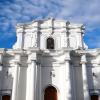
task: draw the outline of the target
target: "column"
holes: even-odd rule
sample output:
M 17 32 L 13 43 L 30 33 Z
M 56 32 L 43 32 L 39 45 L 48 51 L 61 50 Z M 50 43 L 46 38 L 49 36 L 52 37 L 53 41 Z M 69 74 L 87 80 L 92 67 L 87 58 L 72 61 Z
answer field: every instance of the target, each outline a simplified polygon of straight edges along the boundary
M 10 100 L 17 100 L 18 96 L 18 85 L 19 81 L 18 78 L 19 80 L 20 67 L 20 58 L 21 56 L 20 55 L 16 55 L 15 57 L 14 68 L 13 81 L 12 94 L 12 99 Z
M 39 64 L 39 100 L 42 100 L 42 96 L 41 89 L 42 91 L 41 82 L 41 64 Z
M 83 88 L 84 100 L 90 100 L 89 92 L 88 83 L 87 73 L 86 60 L 86 55 L 84 53 L 81 57 L 82 70 L 83 84 Z
M 36 97 L 35 96 L 36 93 L 34 92 L 36 92 L 35 87 L 36 84 L 35 83 L 36 80 L 35 79 L 36 74 L 35 76 L 36 66 L 36 54 L 34 53 L 32 53 L 28 55 L 28 62 L 27 75 L 27 81 L 26 85 L 27 83 L 26 90 L 26 100 L 35 100 Z
M 3 65 L 2 64 L 3 54 L 0 54 L 0 71 L 2 71 Z
M 72 96 L 71 83 L 71 71 L 70 60 L 70 56 L 68 52 L 68 55 L 66 59 L 65 58 L 65 62 L 66 66 L 65 64 L 66 70 L 66 74 L 65 72 L 66 76 L 65 75 L 66 79 L 66 83 L 67 81 L 66 88 L 67 94 L 66 92 L 67 97 L 66 100 L 72 100 Z
M 0 54 L 0 75 L 3 75 L 3 71 L 2 72 L 3 68 L 3 54 Z M 2 89 L 3 81 L 3 76 L 0 78 L 0 91 Z

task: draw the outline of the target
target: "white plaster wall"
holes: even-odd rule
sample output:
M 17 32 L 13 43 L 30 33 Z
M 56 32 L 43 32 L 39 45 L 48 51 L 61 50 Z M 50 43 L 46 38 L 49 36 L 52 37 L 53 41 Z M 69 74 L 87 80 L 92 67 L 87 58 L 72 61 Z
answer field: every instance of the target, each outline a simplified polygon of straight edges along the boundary
M 52 19 L 43 20 L 39 21 L 35 21 L 29 24 L 25 24 L 24 26 L 24 24 L 17 26 L 16 33 L 17 31 L 17 41 L 13 47 L 14 49 L 18 48 L 22 48 L 27 49 L 31 47 L 37 47 L 42 49 L 46 49 L 46 41 L 47 37 L 51 36 L 52 37 L 54 38 L 55 42 L 55 49 L 60 49 L 64 47 L 67 47 L 67 40 L 68 38 L 67 27 L 69 27 L 70 30 L 69 31 L 70 48 L 71 47 L 74 49 L 79 49 L 77 48 L 82 47 L 82 39 L 81 35 L 83 33 L 81 33 L 82 31 L 80 27 L 83 25 L 77 24 L 72 24 L 71 22 L 69 26 L 67 26 L 66 25 L 67 21 L 61 20 L 57 20 L 50 18 Z M 39 44 L 41 45 L 38 45 Z
M 40 62 L 40 65 L 37 65 L 38 70 L 37 78 L 35 81 L 37 80 L 37 86 L 36 93 L 37 97 L 36 100 L 43 100 L 44 95 L 44 91 L 47 86 L 51 84 L 52 85 L 56 87 L 58 91 L 58 100 L 65 100 L 66 96 L 67 96 L 66 92 L 66 88 L 65 88 L 67 83 L 65 79 L 66 79 L 65 63 L 64 60 L 66 56 L 63 52 L 59 54 L 59 52 L 52 52 L 48 51 L 47 54 L 45 50 L 43 55 L 38 55 L 38 58 L 39 56 L 38 62 Z M 80 64 L 80 59 L 77 57 L 71 57 L 71 61 L 73 62 L 73 66 L 71 66 L 72 84 L 72 95 L 74 100 L 83 100 L 83 92 L 82 75 L 82 70 Z M 11 65 L 11 61 L 13 64 L 13 60 L 15 55 L 11 56 L 12 55 L 8 55 L 3 58 L 4 63 L 4 66 L 2 72 L 0 72 L 0 80 L 3 80 L 1 81 L 0 82 L 0 89 L 12 89 L 13 77 L 14 73 L 14 69 L 15 67 Z M 97 57 L 89 57 L 88 60 L 87 67 L 88 77 L 89 89 L 92 89 L 93 87 L 96 89 L 100 89 L 100 83 L 99 85 L 100 79 L 100 68 L 99 64 L 95 64 L 99 61 L 98 55 Z M 20 100 L 25 99 L 26 91 L 26 80 L 27 60 L 27 56 L 22 56 L 22 58 L 21 62 L 23 66 L 20 67 L 19 81 L 18 86 L 18 100 Z M 51 72 L 56 75 L 54 77 L 52 76 L 51 78 L 50 74 Z M 94 72 L 96 75 L 94 78 L 92 74 Z M 7 70 L 8 72 L 8 77 L 7 74 Z M 76 65 L 78 66 L 75 66 Z M 93 81 L 92 79 L 93 78 Z
M 32 46 L 32 39 L 31 34 L 25 34 L 25 39 L 24 37 L 25 41 L 24 44 L 25 42 L 24 47 L 25 48 L 27 48 Z
M 42 97 L 43 99 L 44 91 L 45 90 L 47 86 L 52 85 L 56 88 L 57 88 L 58 96 L 58 100 L 65 100 L 65 93 L 66 93 L 64 89 L 65 89 L 65 88 L 64 84 L 65 86 L 64 82 L 65 84 L 65 79 L 63 75 L 66 75 L 64 74 L 64 70 L 63 66 L 53 67 L 52 69 L 52 65 L 51 67 L 42 67 L 42 73 L 41 71 L 42 76 L 41 74 L 42 77 L 41 78 L 42 82 L 41 80 L 42 93 Z M 50 76 L 51 71 L 52 72 L 54 72 L 55 76 L 55 77 Z
M 64 62 L 65 57 L 67 56 L 62 53 L 61 55 L 56 57 L 57 56 L 51 56 L 49 55 L 41 57 L 40 61 L 41 59 L 41 88 L 42 100 L 45 100 L 43 99 L 44 97 L 44 92 L 47 86 L 51 85 L 55 87 L 56 88 L 58 93 L 57 92 L 58 96 L 58 100 L 66 100 L 66 95 L 67 97 L 66 91 L 67 93 L 66 88 L 67 90 L 66 86 L 67 82 L 66 79 L 67 75 L 66 77 L 67 70 L 64 70 L 66 69 L 64 68 L 68 66 L 65 66 L 65 60 Z

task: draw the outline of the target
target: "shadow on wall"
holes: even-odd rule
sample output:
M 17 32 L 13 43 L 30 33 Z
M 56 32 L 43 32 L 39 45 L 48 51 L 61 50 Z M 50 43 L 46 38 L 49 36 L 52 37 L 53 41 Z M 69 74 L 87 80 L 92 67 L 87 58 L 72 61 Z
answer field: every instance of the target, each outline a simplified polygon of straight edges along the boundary
M 43 90 L 38 90 L 42 92 L 41 94 L 43 99 L 46 100 L 47 100 L 48 97 L 48 100 L 52 100 L 50 99 L 54 100 L 58 100 L 57 97 L 58 99 L 59 90 L 57 86 L 56 87 L 54 83 L 53 85 L 53 80 L 55 79 L 56 75 L 55 70 L 53 66 L 53 62 L 56 62 L 56 59 L 55 59 L 50 55 L 49 54 L 48 52 L 48 56 L 44 56 L 38 57 L 42 59 L 40 59 L 41 65 L 41 86 L 43 86 L 41 89 Z M 40 99 L 38 97 L 40 96 L 37 96 L 38 100 Z M 57 91 L 54 91 L 55 90 Z M 50 92 L 51 91 L 53 92 Z M 51 95 L 53 96 L 50 96 Z
M 100 66 L 98 65 L 95 66 L 92 62 L 91 64 L 92 60 L 97 60 L 94 58 L 92 58 L 92 55 L 88 55 L 91 57 L 91 61 L 88 61 L 87 64 L 87 72 L 88 80 L 89 88 L 90 96 L 94 95 L 98 95 L 100 92 Z
M 13 81 L 13 77 L 10 71 L 11 67 L 7 66 L 3 66 L 2 71 L 0 73 L 0 77 L 1 75 L 0 80 L 0 92 L 1 98 L 3 95 L 4 99 L 6 95 L 7 96 L 11 98 L 12 92 Z
M 92 74 L 93 82 L 93 86 L 92 90 L 94 90 L 94 94 L 98 94 L 97 95 L 100 93 L 100 66 L 99 65 L 97 66 L 92 66 L 91 70 L 92 68 Z M 98 93 L 96 93 L 96 92 L 97 92 Z

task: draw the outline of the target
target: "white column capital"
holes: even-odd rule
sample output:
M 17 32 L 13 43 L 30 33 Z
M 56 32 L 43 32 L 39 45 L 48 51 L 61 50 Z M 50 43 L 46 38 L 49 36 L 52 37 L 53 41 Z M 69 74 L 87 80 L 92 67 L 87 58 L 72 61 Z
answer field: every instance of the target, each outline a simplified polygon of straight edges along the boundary
M 16 62 L 20 62 L 21 60 L 21 55 L 20 54 L 16 54 L 15 56 L 15 60 Z
M 21 55 L 20 54 L 16 54 L 15 57 L 15 58 L 14 62 L 15 66 L 20 66 L 21 64 Z
M 37 64 L 37 60 L 29 60 L 28 59 L 27 64 L 32 64 L 33 63 Z
M 68 56 L 67 58 L 66 56 L 65 61 L 69 61 L 68 62 L 71 60 Z
M 36 53 L 32 53 L 32 51 L 28 56 L 28 62 L 36 61 L 37 57 Z
M 15 61 L 14 63 L 16 67 L 20 67 L 21 66 L 21 62 Z
M 86 63 L 87 63 L 86 56 L 86 54 L 82 54 L 81 57 L 81 63 L 80 61 L 81 64 Z
M 66 52 L 65 62 L 66 61 L 70 61 L 71 60 L 70 56 L 70 52 Z

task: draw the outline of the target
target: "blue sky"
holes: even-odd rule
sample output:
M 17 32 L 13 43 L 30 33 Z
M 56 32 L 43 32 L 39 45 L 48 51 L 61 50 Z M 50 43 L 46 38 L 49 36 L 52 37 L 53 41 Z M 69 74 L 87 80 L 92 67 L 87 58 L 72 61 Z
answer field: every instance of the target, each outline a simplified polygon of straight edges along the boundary
M 35 19 L 39 19 L 51 17 L 55 17 L 53 18 L 68 20 L 75 23 L 82 23 L 85 25 L 86 29 L 84 40 L 89 47 L 90 48 L 100 48 L 100 0 L 0 0 L 0 48 L 11 48 L 12 46 L 16 41 L 16 36 L 15 27 L 17 23 L 29 22 Z

